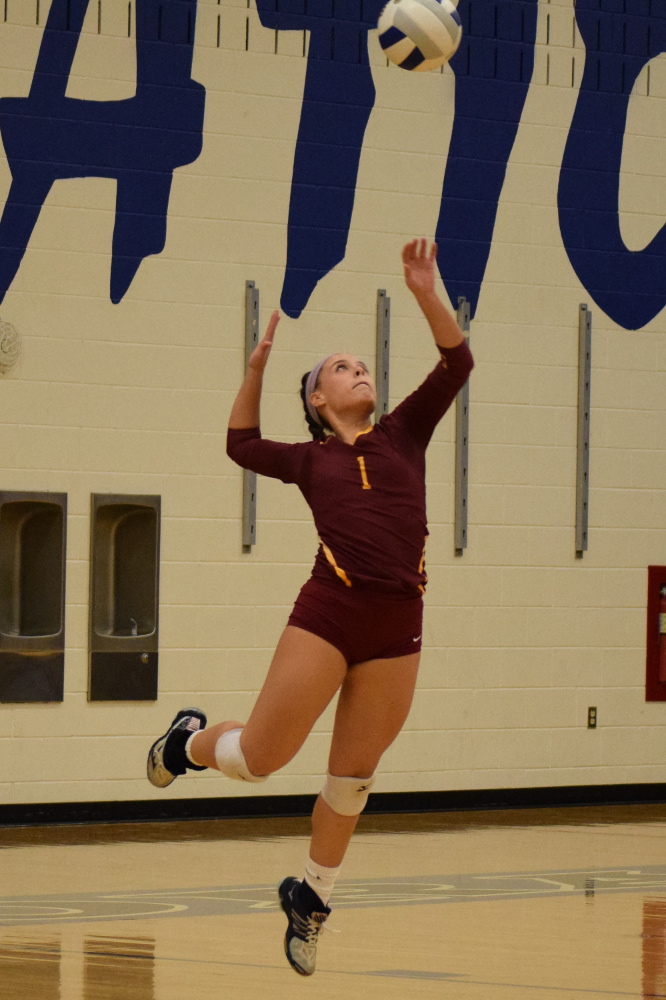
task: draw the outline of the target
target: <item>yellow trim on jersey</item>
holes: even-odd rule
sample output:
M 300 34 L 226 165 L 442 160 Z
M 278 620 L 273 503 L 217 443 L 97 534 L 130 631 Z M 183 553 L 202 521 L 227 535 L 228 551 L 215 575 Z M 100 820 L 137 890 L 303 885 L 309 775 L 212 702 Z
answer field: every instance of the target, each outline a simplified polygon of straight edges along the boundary
M 374 426 L 375 425 L 371 426 L 365 430 L 358 432 L 354 439 L 354 444 L 358 437 L 366 434 L 372 432 L 370 431 L 374 430 Z
M 424 579 L 424 584 L 427 584 L 428 580 L 427 574 L 425 572 L 425 568 L 426 546 L 424 545 L 422 556 L 419 565 L 418 572 L 423 575 Z M 418 588 L 421 592 L 425 594 L 425 586 L 420 584 L 419 583 Z
M 344 582 L 347 587 L 352 587 L 352 583 L 348 578 L 344 570 L 338 566 L 332 553 L 329 547 L 320 539 L 320 543 L 327 560 L 334 570 L 337 576 Z

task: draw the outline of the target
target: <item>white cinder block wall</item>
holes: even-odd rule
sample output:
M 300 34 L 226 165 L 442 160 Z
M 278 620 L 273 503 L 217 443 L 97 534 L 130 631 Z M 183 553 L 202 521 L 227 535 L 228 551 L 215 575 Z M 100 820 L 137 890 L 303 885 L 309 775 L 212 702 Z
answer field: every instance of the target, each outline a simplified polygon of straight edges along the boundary
M 122 303 L 112 305 L 108 289 L 116 183 L 92 178 L 57 182 L 48 198 L 19 271 L 0 309 L 22 336 L 21 362 L 0 380 L 0 489 L 68 493 L 65 694 L 62 704 L 0 705 L 0 801 L 12 804 L 236 795 L 257 792 L 206 771 L 159 793 L 144 780 L 146 748 L 180 706 L 198 703 L 214 720 L 247 716 L 298 588 L 309 573 L 317 542 L 307 507 L 295 487 L 259 480 L 257 545 L 249 556 L 241 552 L 241 472 L 225 455 L 226 420 L 243 371 L 245 280 L 260 288 L 262 325 L 279 302 L 284 267 L 291 173 L 306 66 L 301 35 L 266 29 L 244 3 L 199 3 L 193 75 L 208 91 L 202 156 L 174 173 L 165 252 L 145 260 Z M 646 566 L 666 563 L 666 313 L 636 333 L 621 329 L 588 299 L 563 249 L 556 210 L 559 169 L 581 77 L 585 49 L 573 30 L 573 4 L 540 2 L 535 70 L 501 197 L 492 250 L 470 339 L 476 361 L 470 392 L 469 546 L 461 559 L 453 554 L 454 411 L 443 420 L 429 451 L 428 478 L 430 529 L 424 653 L 418 690 L 407 726 L 382 763 L 381 792 L 666 781 L 666 704 L 644 702 Z M 376 289 L 385 287 L 392 304 L 391 401 L 395 405 L 435 363 L 430 334 L 402 282 L 399 252 L 408 237 L 434 233 L 453 112 L 452 73 L 410 74 L 388 67 L 371 39 L 377 102 L 368 125 L 346 260 L 319 284 L 300 320 L 282 320 L 267 377 L 262 420 L 265 434 L 290 441 L 304 437 L 298 390 L 301 374 L 322 354 L 346 348 L 373 360 Z M 157 703 L 87 702 L 89 511 L 92 492 L 158 494 L 162 497 L 160 691 Z M 630 102 L 620 193 L 623 238 L 634 249 L 646 245 L 666 218 L 666 62 L 661 55 L 642 73 Z M 73 68 L 67 95 L 109 101 L 133 95 L 134 39 L 126 34 L 126 5 L 105 0 L 101 34 L 91 5 Z M 586 300 L 593 312 L 589 551 L 580 560 L 574 552 L 578 309 Z M 27 96 L 46 17 L 10 0 L 0 31 L 0 96 Z M 328 710 L 298 758 L 260 790 L 263 795 L 315 792 L 321 784 L 332 718 Z M 12 175 L 0 154 L 0 206 L 5 202 Z M 586 729 L 589 705 L 598 706 L 598 729 Z

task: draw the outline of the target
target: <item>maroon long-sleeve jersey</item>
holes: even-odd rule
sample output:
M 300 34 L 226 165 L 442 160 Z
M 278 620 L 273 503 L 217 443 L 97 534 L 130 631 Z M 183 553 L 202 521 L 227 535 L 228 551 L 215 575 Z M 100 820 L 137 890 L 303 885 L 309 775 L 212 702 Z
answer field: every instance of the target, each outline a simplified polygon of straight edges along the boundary
M 242 468 L 298 485 L 312 511 L 320 542 L 312 575 L 341 585 L 409 597 L 424 591 L 427 580 L 425 569 L 425 541 L 427 537 L 425 474 L 425 452 L 434 430 L 469 375 L 474 363 L 466 342 L 454 348 L 440 349 L 441 360 L 420 386 L 369 430 L 360 433 L 350 446 L 331 434 L 325 440 L 290 444 L 263 439 L 259 427 L 228 430 L 227 452 Z

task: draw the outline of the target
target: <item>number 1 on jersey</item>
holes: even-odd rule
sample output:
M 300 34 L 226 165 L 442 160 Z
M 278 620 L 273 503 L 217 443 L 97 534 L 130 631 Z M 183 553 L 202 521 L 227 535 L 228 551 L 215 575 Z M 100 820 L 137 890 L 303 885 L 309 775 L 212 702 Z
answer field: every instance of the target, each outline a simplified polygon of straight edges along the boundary
M 371 486 L 368 480 L 366 471 L 365 460 L 363 456 L 358 456 L 357 459 L 360 469 L 363 486 L 361 487 L 364 489 L 371 489 Z

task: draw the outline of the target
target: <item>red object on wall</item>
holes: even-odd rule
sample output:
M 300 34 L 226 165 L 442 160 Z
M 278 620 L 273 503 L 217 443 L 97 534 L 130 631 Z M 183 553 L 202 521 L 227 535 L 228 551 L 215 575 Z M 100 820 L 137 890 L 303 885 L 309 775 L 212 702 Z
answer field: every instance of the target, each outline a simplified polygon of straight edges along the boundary
M 646 660 L 646 701 L 666 701 L 666 566 L 648 566 L 648 573 Z
M 658 675 L 660 683 L 666 683 L 666 586 L 662 586 L 660 590 L 659 638 L 659 660 Z

